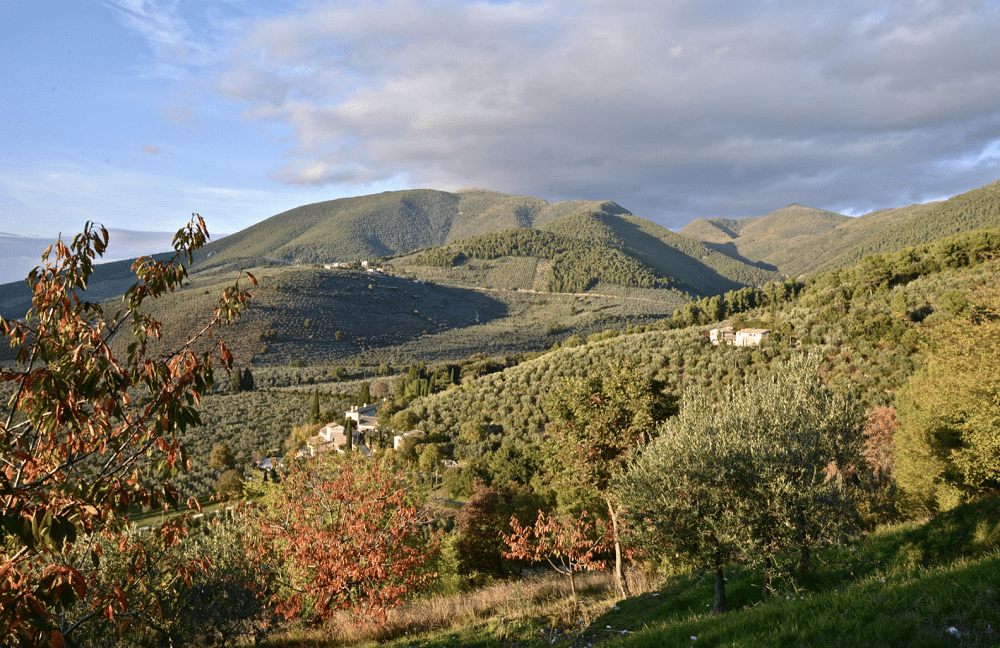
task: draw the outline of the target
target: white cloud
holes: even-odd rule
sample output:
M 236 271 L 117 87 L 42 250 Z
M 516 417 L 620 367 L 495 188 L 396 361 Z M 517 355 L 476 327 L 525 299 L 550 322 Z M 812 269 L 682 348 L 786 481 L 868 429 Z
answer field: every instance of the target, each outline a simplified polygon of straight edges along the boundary
M 294 136 L 285 163 L 273 167 L 268 177 L 293 186 L 359 185 L 402 177 L 413 186 L 485 186 L 551 198 L 608 198 L 677 227 L 696 215 L 752 216 L 793 201 L 825 206 L 862 194 L 877 204 L 900 199 L 898 185 L 877 180 L 876 174 L 907 178 L 915 195 L 960 191 L 995 179 L 983 165 L 940 179 L 923 174 L 943 160 L 977 154 L 985 148 L 957 151 L 956 134 L 999 117 L 1000 57 L 993 43 L 999 16 L 978 2 L 745 2 L 700 1 L 611 3 L 601 1 L 484 3 L 361 0 L 311 4 L 298 13 L 257 21 L 232 51 L 216 86 L 223 95 L 249 106 L 244 118 L 288 126 Z

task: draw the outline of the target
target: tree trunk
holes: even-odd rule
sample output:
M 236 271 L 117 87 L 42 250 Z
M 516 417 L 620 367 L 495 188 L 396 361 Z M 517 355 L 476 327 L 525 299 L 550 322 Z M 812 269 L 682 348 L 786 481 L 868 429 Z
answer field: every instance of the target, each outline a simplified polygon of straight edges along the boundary
M 725 579 L 722 564 L 716 566 L 714 583 L 715 597 L 714 604 L 711 613 L 713 615 L 718 615 L 726 612 L 725 590 Z
M 801 551 L 799 565 L 799 571 L 800 577 L 803 577 L 809 572 L 811 552 L 807 541 L 806 524 L 805 514 L 802 506 L 798 504 L 796 513 L 797 513 L 796 520 L 800 546 Z
M 771 585 L 771 580 L 773 565 L 773 560 L 771 556 L 767 556 L 764 561 L 763 570 L 763 585 L 761 597 L 762 602 L 766 601 L 772 594 Z
M 619 535 L 619 525 L 618 514 L 610 498 L 606 498 L 606 502 L 611 520 L 615 554 L 615 565 L 614 574 L 619 594 L 623 598 L 628 598 L 630 594 L 623 571 L 623 565 L 622 550 Z
M 569 578 L 571 586 L 572 597 L 574 609 L 574 613 L 579 609 L 576 586 L 575 581 L 575 571 L 571 562 L 569 569 Z

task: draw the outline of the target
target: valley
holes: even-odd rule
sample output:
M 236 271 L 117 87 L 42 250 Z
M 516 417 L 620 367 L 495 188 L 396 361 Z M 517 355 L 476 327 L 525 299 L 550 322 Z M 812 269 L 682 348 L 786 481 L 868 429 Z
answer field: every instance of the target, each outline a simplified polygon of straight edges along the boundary
M 401 488 L 396 510 L 413 513 L 408 551 L 425 547 L 404 597 L 378 608 L 389 615 L 379 628 L 349 630 L 360 598 L 345 597 L 342 611 L 321 612 L 317 600 L 267 585 L 267 599 L 219 601 L 212 618 L 179 614 L 218 584 L 210 570 L 162 601 L 174 639 L 200 643 L 268 635 L 260 619 L 268 619 L 271 644 L 351 645 L 375 640 L 400 645 L 663 645 L 695 637 L 724 644 L 775 645 L 767 626 L 779 624 L 784 641 L 817 641 L 836 634 L 852 645 L 866 641 L 862 625 L 876 624 L 885 645 L 940 645 L 957 631 L 968 645 L 992 645 L 1000 628 L 991 555 L 1000 540 L 993 459 L 977 418 L 953 433 L 969 436 L 946 452 L 910 429 L 928 417 L 911 391 L 961 380 L 971 398 L 989 399 L 997 387 L 988 369 L 997 351 L 1000 192 L 996 184 L 944 201 L 851 218 L 794 205 L 755 220 L 695 222 L 676 235 L 608 201 L 564 204 L 489 192 L 394 192 L 303 207 L 200 249 L 185 284 L 143 304 L 137 312 L 163 322 L 162 337 L 147 339 L 150 358 L 167 358 L 205 324 L 220 296 L 242 271 L 256 278 L 240 316 L 194 346 L 200 352 L 225 339 L 235 372 L 253 376 L 250 388 L 220 372 L 198 397 L 198 419 L 173 432 L 192 458 L 192 468 L 170 476 L 181 500 L 218 498 L 225 473 L 236 471 L 236 496 L 266 516 L 281 510 L 281 488 L 294 488 L 303 503 L 337 480 L 298 483 L 310 475 L 287 467 L 288 487 L 259 480 L 263 457 L 292 457 L 321 426 L 341 419 L 350 406 L 380 399 L 379 432 L 367 439 Z M 763 444 L 756 454 L 708 455 L 711 477 L 695 473 L 719 519 L 694 518 L 665 493 L 660 503 L 678 517 L 660 528 L 649 522 L 629 538 L 631 592 L 623 597 L 611 576 L 581 574 L 580 603 L 572 604 L 560 573 L 522 580 L 541 563 L 511 556 L 501 541 L 512 516 L 528 525 L 539 510 L 587 527 L 592 543 L 612 531 L 610 492 L 678 421 L 704 420 L 719 402 L 758 409 L 753 417 L 720 421 L 718 430 L 741 430 L 733 445 Z M 226 577 L 258 586 L 262 568 L 275 580 L 301 578 L 297 568 L 259 547 L 254 517 L 231 512 L 191 532 Z M 785 443 L 764 443 L 818 403 L 837 403 L 841 428 L 824 428 L 805 464 L 811 477 L 776 471 Z M 97 268 L 84 299 L 113 313 L 130 274 L 123 262 Z M 815 527 L 815 544 L 767 530 L 799 523 L 785 516 L 792 502 L 831 523 Z M 769 331 L 760 346 L 712 345 L 708 332 L 723 325 Z M 488 604 L 447 616 L 432 608 L 486 596 L 493 587 L 505 598 L 534 597 L 530 606 Z M 980 359 L 941 366 L 949 339 L 975 339 Z M 801 410 L 782 410 L 779 396 L 739 401 L 750 390 L 776 385 L 798 395 Z M 350 453 L 316 459 L 314 475 L 354 471 Z M 4 318 L 27 303 L 24 286 L 0 286 Z M 1 352 L 8 399 L 25 366 L 14 362 L 14 345 Z M 123 645 L 154 645 L 161 637 L 151 624 L 122 640 Z M 701 549 L 709 540 L 732 547 L 719 565 Z M 967 611 L 927 604 L 919 593 L 960 601 Z M 730 580 L 727 613 L 719 605 L 716 571 Z M 352 256 L 334 230 L 366 242 Z M 614 563 L 610 544 L 595 545 L 604 570 Z M 303 606 L 281 623 L 273 614 L 289 601 Z M 816 626 L 792 631 L 793 618 L 806 614 L 816 617 Z M 115 355 L 128 355 L 126 334 L 108 340 Z M 599 432 L 567 446 L 563 439 L 591 426 Z M 704 528 L 740 529 L 694 542 Z M 811 572 L 798 571 L 807 545 L 815 559 Z M 723 465 L 740 465 L 750 477 L 727 477 Z M 393 434 L 421 431 L 393 449 Z M 212 459 L 223 445 L 231 459 L 221 465 Z M 641 496 L 621 489 L 622 497 L 638 508 Z M 342 496 L 372 503 L 370 490 Z M 750 421 L 784 420 L 762 431 Z M 786 382 L 809 361 L 808 377 Z M 293 540 L 285 537 L 267 551 L 283 551 Z M 750 506 L 722 496 L 736 489 Z M 604 460 L 607 478 L 588 472 Z M 817 499 L 794 499 L 813 488 Z M 771 463 L 750 458 L 777 453 Z M 773 578 L 773 593 L 759 584 Z

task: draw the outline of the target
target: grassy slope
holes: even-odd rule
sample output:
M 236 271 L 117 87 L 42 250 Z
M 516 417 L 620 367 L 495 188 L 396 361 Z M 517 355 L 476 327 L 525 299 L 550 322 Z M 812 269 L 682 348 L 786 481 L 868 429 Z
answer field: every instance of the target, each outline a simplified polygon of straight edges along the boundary
M 778 595 L 760 604 L 760 571 L 735 565 L 726 570 L 728 613 L 714 618 L 706 613 L 713 597 L 711 577 L 698 571 L 667 578 L 662 586 L 616 603 L 601 589 L 590 590 L 589 607 L 604 611 L 583 628 L 554 601 L 535 596 L 533 614 L 514 623 L 487 616 L 464 618 L 455 626 L 397 639 L 382 645 L 439 647 L 460 645 L 469 647 L 614 646 L 632 647 L 693 646 L 760 648 L 811 646 L 996 646 L 1000 640 L 1000 558 L 996 552 L 1000 536 L 1000 501 L 988 500 L 960 507 L 927 523 L 909 523 L 883 528 L 860 540 L 820 552 L 814 572 L 800 581 L 787 575 L 776 583 Z M 510 588 L 507 598 L 518 599 L 529 595 Z
M 206 245 L 199 254 L 196 269 L 247 260 L 258 260 L 269 257 L 290 261 L 300 257 L 307 262 L 352 260 L 393 254 L 403 249 L 442 244 L 446 240 L 459 199 L 455 194 L 432 190 L 409 190 L 328 201 L 302 206 L 274 216 L 237 233 Z

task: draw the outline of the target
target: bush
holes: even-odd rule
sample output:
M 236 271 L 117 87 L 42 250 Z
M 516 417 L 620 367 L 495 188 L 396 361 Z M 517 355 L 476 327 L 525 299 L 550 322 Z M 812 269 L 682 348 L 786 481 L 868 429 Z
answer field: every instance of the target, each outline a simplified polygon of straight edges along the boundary
M 225 499 L 238 499 L 242 497 L 244 493 L 244 479 L 242 473 L 234 469 L 229 469 L 222 474 L 219 478 L 216 487 L 216 494 Z

